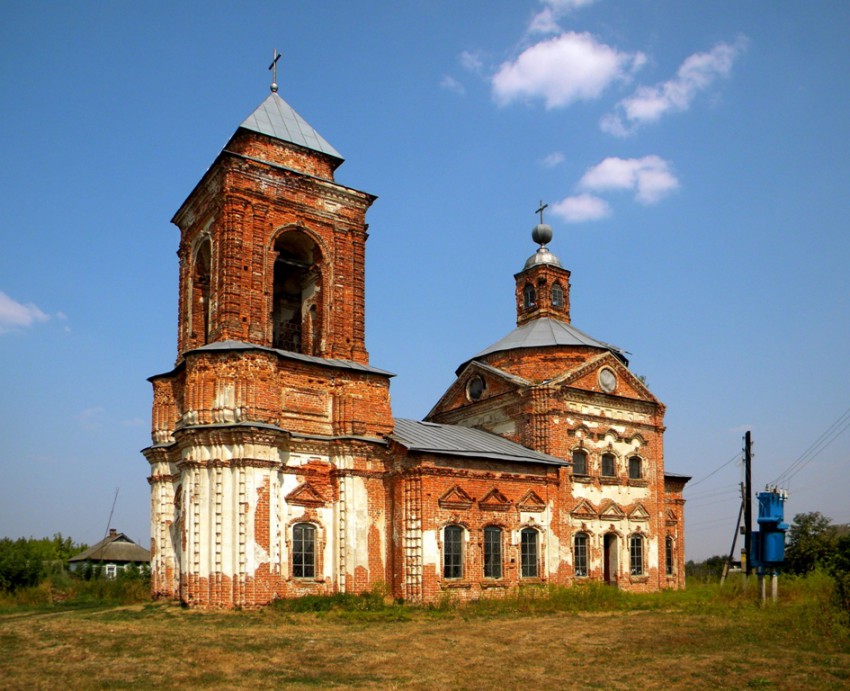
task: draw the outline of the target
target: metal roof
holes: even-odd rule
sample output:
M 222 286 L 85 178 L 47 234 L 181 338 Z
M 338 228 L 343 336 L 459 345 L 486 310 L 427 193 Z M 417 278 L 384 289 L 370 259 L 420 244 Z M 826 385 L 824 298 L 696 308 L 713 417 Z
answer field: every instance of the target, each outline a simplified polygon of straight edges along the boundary
M 482 430 L 455 425 L 450 425 L 396 418 L 394 430 L 390 437 L 409 450 L 439 454 L 490 459 L 515 462 L 535 463 L 565 466 L 570 464 L 562 459 L 535 451 L 491 433 Z
M 595 339 L 584 333 L 572 325 L 562 321 L 546 317 L 542 317 L 529 321 L 515 329 L 499 341 L 486 348 L 465 362 L 456 371 L 457 375 L 468 362 L 482 358 L 492 353 L 515 349 L 554 346 L 587 346 L 608 350 L 627 365 L 628 361 L 623 350 L 617 347 Z
M 331 156 L 340 161 L 344 160 L 340 153 L 312 127 L 287 103 L 278 94 L 273 91 L 257 109 L 242 122 L 241 127 L 262 134 Z
M 326 367 L 332 367 L 358 371 L 390 377 L 395 377 L 393 373 L 369 365 L 348 360 L 329 358 L 324 358 L 302 354 L 234 340 L 227 340 L 210 343 L 195 349 L 189 350 L 185 354 L 214 351 L 233 351 L 256 350 L 275 353 L 286 358 Z M 173 371 L 149 377 L 149 380 L 172 373 Z

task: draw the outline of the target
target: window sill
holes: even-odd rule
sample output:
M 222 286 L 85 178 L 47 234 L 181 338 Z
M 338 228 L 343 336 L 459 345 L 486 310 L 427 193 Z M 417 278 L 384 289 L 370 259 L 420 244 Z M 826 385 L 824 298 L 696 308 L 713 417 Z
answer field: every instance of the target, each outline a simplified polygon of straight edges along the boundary
M 648 487 L 649 483 L 646 479 L 634 479 L 630 478 L 628 481 L 629 486 L 642 487 Z
M 600 476 L 599 480 L 600 484 L 611 485 L 619 485 L 620 483 L 619 478 L 610 476 Z
M 458 581 L 453 580 L 449 581 L 443 581 L 440 586 L 445 589 L 470 589 L 472 586 L 471 582 L 467 581 Z
M 510 586 L 507 583 L 501 580 L 485 580 L 480 583 L 480 587 L 483 589 L 504 589 Z
M 628 578 L 630 583 L 648 583 L 650 578 L 646 575 L 632 575 Z
M 593 478 L 587 475 L 583 475 L 573 474 L 571 477 L 574 482 L 584 483 L 589 484 L 593 482 Z

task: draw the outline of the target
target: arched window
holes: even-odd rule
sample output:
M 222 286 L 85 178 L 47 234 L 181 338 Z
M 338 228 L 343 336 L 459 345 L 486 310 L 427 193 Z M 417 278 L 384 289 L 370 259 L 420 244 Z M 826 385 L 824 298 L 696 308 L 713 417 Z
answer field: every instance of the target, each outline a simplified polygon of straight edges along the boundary
M 636 576 L 643 575 L 644 571 L 643 556 L 643 537 L 640 535 L 632 535 L 629 540 L 630 564 L 630 574 Z
M 523 294 L 524 298 L 524 308 L 528 309 L 535 306 L 536 301 L 536 297 L 535 288 L 530 284 L 526 284 L 524 288 Z
M 576 577 L 588 577 L 588 538 L 586 533 L 577 533 L 574 538 L 574 571 Z
M 521 531 L 521 578 L 538 578 L 538 531 L 531 528 L 526 528 Z
M 559 308 L 564 306 L 564 294 L 563 289 L 559 283 L 554 283 L 551 289 L 551 302 L 553 307 L 559 307 Z
M 642 468 L 642 463 L 640 457 L 636 456 L 632 456 L 629 460 L 629 479 L 640 479 L 643 477 Z
M 443 576 L 447 579 L 458 579 L 463 577 L 463 527 L 456 525 L 449 525 L 444 528 L 443 561 Z
M 665 541 L 665 571 L 667 576 L 674 576 L 674 552 L 673 537 L 668 536 Z
M 195 253 L 192 277 L 191 332 L 192 338 L 199 339 L 204 344 L 209 343 L 211 310 L 210 297 L 210 280 L 211 250 L 210 241 L 207 237 L 200 245 Z
M 315 545 L 316 529 L 314 525 L 306 523 L 299 523 L 293 526 L 292 541 L 292 560 L 293 578 L 316 578 L 316 552 Z
M 274 245 L 275 255 L 272 315 L 273 333 L 273 346 L 279 349 L 311 355 L 321 355 L 322 313 L 321 299 L 322 285 L 321 260 L 319 247 L 305 232 L 293 230 L 282 233 Z
M 489 526 L 484 528 L 484 577 L 487 578 L 497 579 L 502 578 L 502 529 L 495 526 Z
M 610 453 L 604 453 L 601 458 L 601 475 L 607 477 L 616 477 L 616 460 L 614 455 Z
M 575 450 L 572 455 L 572 475 L 588 475 L 588 470 L 587 453 L 582 450 Z

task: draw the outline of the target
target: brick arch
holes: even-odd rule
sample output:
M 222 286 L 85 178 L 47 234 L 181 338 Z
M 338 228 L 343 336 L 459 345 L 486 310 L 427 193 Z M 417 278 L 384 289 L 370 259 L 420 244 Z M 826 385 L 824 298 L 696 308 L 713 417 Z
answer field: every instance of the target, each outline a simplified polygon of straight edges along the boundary
M 271 260 L 271 289 L 269 293 L 270 334 L 273 347 L 314 356 L 324 356 L 329 346 L 329 288 L 332 284 L 332 254 L 318 234 L 303 226 L 289 225 L 281 228 L 272 235 L 269 253 Z

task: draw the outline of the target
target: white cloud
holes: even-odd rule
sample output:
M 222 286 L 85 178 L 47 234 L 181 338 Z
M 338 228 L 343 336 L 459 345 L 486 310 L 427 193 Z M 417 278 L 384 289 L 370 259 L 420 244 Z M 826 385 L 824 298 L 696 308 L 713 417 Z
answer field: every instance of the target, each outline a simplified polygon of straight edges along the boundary
M 601 219 L 611 215 L 611 208 L 605 200 L 590 194 L 582 194 L 574 196 L 567 197 L 551 206 L 551 210 L 554 215 L 570 223 L 576 223 Z
M 464 86 L 456 79 L 448 75 L 445 75 L 440 82 L 440 87 L 443 89 L 459 95 L 465 95 L 466 92 Z
M 480 53 L 476 51 L 463 51 L 459 57 L 460 65 L 466 70 L 473 73 L 479 74 L 483 71 L 484 63 Z
M 586 171 L 578 184 L 579 189 L 597 192 L 607 190 L 634 190 L 636 201 L 647 205 L 656 203 L 674 191 L 679 187 L 679 181 L 673 173 L 669 162 L 655 155 L 638 158 L 625 159 L 610 157 Z
M 637 88 L 633 95 L 622 100 L 616 106 L 617 112 L 605 116 L 600 123 L 601 129 L 617 136 L 625 136 L 632 133 L 637 126 L 658 120 L 664 115 L 688 110 L 698 93 L 705 90 L 718 78 L 728 76 L 736 59 L 745 48 L 747 41 L 742 36 L 734 44 L 720 43 L 709 52 L 692 54 L 682 63 L 673 79 L 650 87 L 644 86 Z
M 563 153 L 559 152 L 553 152 L 543 158 L 541 162 L 544 167 L 548 168 L 552 168 L 558 165 L 564 161 L 565 157 Z
M 545 34 L 560 33 L 561 30 L 556 20 L 570 12 L 595 3 L 598 0 L 542 0 L 545 7 L 533 16 L 529 24 L 528 33 L 540 33 Z
M 84 410 L 74 416 L 77 421 L 83 429 L 90 430 L 95 430 L 101 427 L 105 411 L 103 407 L 95 406 Z
M 643 54 L 624 53 L 597 41 L 593 36 L 587 33 L 568 32 L 540 42 L 523 51 L 515 60 L 503 63 L 492 79 L 494 97 L 501 106 L 522 99 L 542 98 L 547 108 L 564 107 L 578 100 L 597 99 L 612 81 L 627 78 L 631 72 L 641 66 L 645 61 Z
M 17 302 L 0 290 L 0 334 L 8 331 L 30 327 L 35 322 L 42 322 L 47 321 L 50 317 L 32 303 L 23 304 Z

